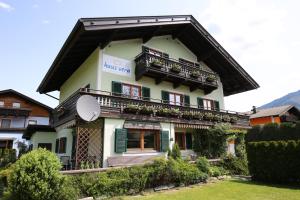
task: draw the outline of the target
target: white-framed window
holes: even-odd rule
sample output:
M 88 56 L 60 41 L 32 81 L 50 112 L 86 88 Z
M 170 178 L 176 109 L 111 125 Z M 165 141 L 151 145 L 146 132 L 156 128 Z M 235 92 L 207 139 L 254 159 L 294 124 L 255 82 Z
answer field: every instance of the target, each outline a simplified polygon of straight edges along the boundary
M 12 107 L 15 108 L 20 108 L 21 106 L 22 105 L 18 102 L 13 102 Z
M 1 128 L 10 128 L 11 124 L 11 119 L 2 119 L 1 122 Z
M 4 101 L 2 100 L 0 100 L 0 107 L 4 107 Z
M 171 105 L 178 105 L 178 106 L 182 105 L 183 101 L 183 98 L 181 94 L 171 93 L 169 93 L 169 101 Z
M 28 125 L 36 125 L 37 124 L 37 120 L 29 120 L 28 123 Z
M 122 83 L 122 95 L 133 98 L 138 99 L 141 95 L 141 87 L 139 86 L 127 84 Z
M 212 110 L 213 108 L 213 101 L 212 100 L 204 99 L 203 100 L 203 105 L 204 109 L 208 110 Z

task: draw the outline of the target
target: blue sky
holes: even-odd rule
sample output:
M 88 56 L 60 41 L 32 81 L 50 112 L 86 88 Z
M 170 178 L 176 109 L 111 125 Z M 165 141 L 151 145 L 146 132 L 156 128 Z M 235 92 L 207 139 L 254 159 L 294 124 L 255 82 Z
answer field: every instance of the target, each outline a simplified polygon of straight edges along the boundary
M 250 109 L 252 105 L 261 105 L 285 94 L 300 89 L 299 69 L 297 59 L 300 45 L 298 21 L 300 17 L 298 13 L 299 3 L 295 1 L 260 1 L 214 0 L 207 1 L 191 0 L 153 0 L 149 1 L 135 0 L 111 0 L 107 1 L 97 0 L 0 0 L 0 67 L 2 75 L 0 79 L 0 89 L 12 88 L 53 107 L 57 106 L 57 101 L 35 92 L 38 86 L 73 27 L 78 19 L 82 17 L 129 16 L 140 15 L 192 14 L 250 74 L 262 87 L 257 90 L 244 93 L 226 98 L 226 109 L 244 111 Z

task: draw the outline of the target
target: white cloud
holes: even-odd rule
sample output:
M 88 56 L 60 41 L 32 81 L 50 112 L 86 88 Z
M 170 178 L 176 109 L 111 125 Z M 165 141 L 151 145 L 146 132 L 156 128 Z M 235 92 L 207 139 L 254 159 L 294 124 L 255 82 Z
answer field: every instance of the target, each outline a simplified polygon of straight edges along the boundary
M 249 110 L 253 104 L 259 106 L 292 91 L 300 89 L 300 79 L 295 79 L 295 74 L 300 74 L 300 68 L 297 68 L 298 62 L 295 58 L 297 58 L 297 47 L 299 48 L 300 41 L 297 36 L 300 34 L 300 29 L 297 25 L 297 21 L 300 17 L 297 10 L 300 5 L 284 4 L 284 2 L 268 0 L 264 1 L 252 0 L 245 0 L 241 1 L 235 0 L 211 0 L 208 6 L 202 14 L 197 17 L 200 21 L 216 39 L 241 65 L 261 86 L 258 90 L 231 96 L 225 99 L 227 109 L 231 109 L 239 111 Z M 218 27 L 216 32 L 214 27 Z
M 0 9 L 3 9 L 7 11 L 12 11 L 14 8 L 10 5 L 6 3 L 0 1 Z
M 32 7 L 36 9 L 37 8 L 39 8 L 39 5 L 38 4 L 34 4 Z
M 50 24 L 52 22 L 49 20 L 42 20 L 42 24 Z

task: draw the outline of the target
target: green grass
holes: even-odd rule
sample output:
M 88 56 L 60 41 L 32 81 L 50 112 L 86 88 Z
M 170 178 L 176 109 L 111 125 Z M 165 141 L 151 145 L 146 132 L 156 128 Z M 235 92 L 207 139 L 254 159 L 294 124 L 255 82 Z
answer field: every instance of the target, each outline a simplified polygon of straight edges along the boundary
M 191 188 L 183 188 L 178 190 L 174 190 L 155 193 L 149 193 L 144 196 L 140 196 L 132 197 L 134 196 L 120 198 L 126 200 L 128 199 L 143 200 L 199 200 L 197 199 L 206 200 L 300 200 L 300 188 L 275 185 L 265 185 L 257 183 L 245 181 L 229 180 L 201 186 L 196 185 Z

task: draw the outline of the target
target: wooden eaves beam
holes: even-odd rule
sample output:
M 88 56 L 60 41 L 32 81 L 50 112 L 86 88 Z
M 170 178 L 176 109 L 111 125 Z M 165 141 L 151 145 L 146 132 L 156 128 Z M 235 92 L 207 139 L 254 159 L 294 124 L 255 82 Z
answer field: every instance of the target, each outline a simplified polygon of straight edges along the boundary
M 175 30 L 177 31 L 172 34 L 172 39 L 176 39 L 180 37 L 183 33 L 187 31 L 189 27 L 189 23 L 188 25 L 186 25 L 182 28 L 177 29 L 179 30 Z
M 104 49 L 114 38 L 118 31 L 119 30 L 114 30 L 109 34 L 108 35 L 106 38 L 107 39 L 105 39 L 99 44 L 100 48 L 100 49 Z
M 160 30 L 162 26 L 158 26 L 156 27 L 152 30 L 150 31 L 142 37 L 143 44 L 147 42 L 153 37 L 154 37 L 156 33 Z

